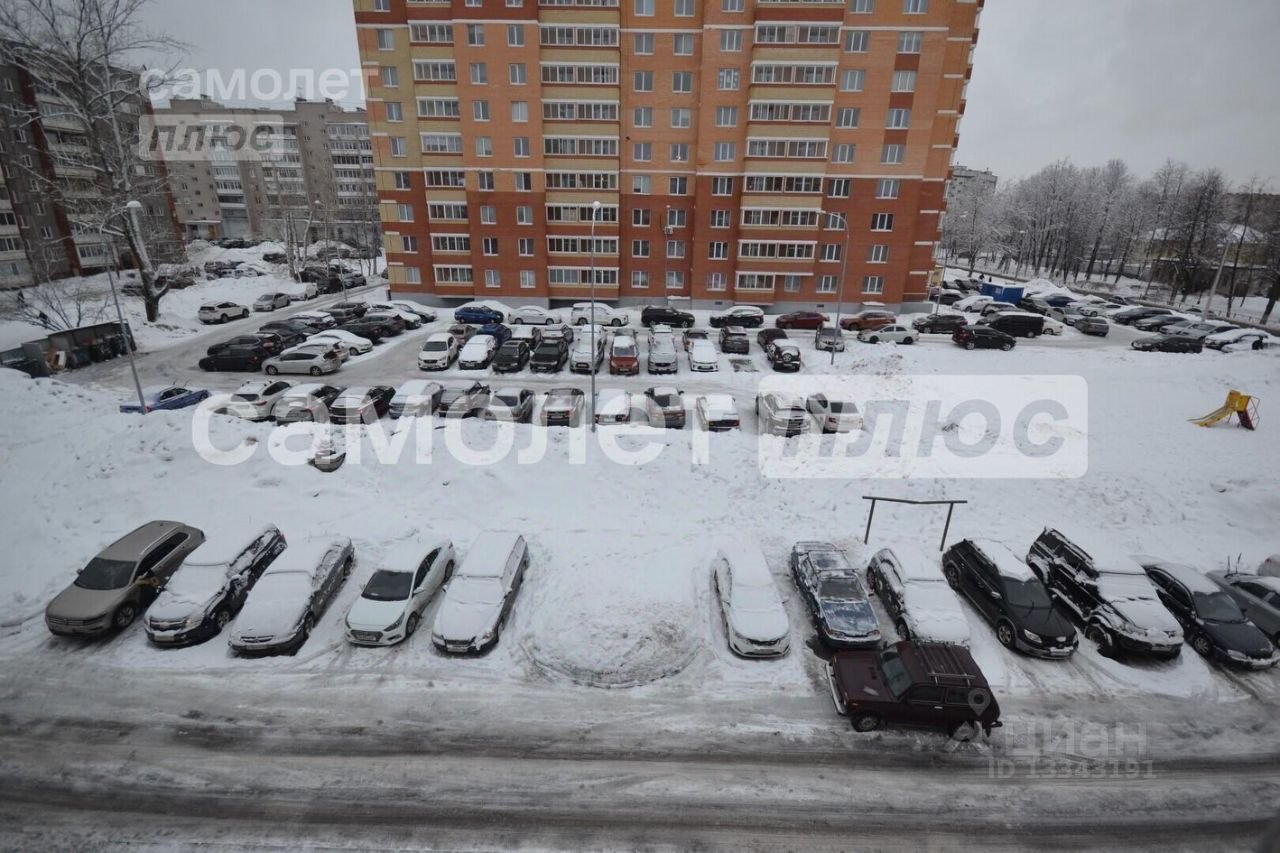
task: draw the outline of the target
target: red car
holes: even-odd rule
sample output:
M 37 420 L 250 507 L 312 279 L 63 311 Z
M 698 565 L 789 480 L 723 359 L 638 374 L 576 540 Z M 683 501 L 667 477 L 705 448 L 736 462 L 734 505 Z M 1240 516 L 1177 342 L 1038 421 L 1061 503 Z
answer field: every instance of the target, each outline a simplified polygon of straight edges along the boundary
M 821 328 L 830 320 L 826 315 L 815 311 L 798 311 L 778 316 L 774 322 L 777 329 L 805 329 L 816 330 Z
M 896 317 L 892 312 L 881 310 L 865 310 L 842 319 L 839 324 L 845 331 L 866 330 L 876 329 L 895 323 Z

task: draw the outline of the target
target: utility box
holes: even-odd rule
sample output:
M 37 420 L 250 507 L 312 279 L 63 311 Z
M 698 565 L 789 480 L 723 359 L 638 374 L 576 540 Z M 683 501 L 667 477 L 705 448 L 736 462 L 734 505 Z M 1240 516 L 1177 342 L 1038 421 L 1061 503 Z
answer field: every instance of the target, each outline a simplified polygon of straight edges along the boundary
M 990 282 L 982 282 L 979 289 L 981 294 L 992 297 L 994 301 L 1004 302 L 1016 305 L 1024 298 L 1025 288 L 1020 285 L 1009 285 Z

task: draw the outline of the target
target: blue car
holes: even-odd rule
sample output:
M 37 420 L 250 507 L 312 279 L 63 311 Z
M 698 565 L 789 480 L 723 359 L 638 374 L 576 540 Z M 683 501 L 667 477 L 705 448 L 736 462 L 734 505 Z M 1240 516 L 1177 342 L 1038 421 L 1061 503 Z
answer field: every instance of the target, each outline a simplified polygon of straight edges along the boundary
M 211 393 L 206 389 L 188 388 L 184 386 L 164 385 L 144 387 L 143 394 L 146 412 L 179 409 L 195 405 L 209 397 Z M 138 413 L 142 411 L 137 402 L 120 404 L 119 410 L 123 413 Z
M 498 347 L 499 347 L 512 337 L 512 331 L 506 326 L 498 322 L 492 322 L 481 327 L 476 333 L 477 336 L 482 335 L 488 335 L 494 337 Z
M 477 325 L 500 323 L 505 319 L 504 313 L 491 307 L 476 305 L 468 305 L 456 309 L 454 315 L 455 322 Z

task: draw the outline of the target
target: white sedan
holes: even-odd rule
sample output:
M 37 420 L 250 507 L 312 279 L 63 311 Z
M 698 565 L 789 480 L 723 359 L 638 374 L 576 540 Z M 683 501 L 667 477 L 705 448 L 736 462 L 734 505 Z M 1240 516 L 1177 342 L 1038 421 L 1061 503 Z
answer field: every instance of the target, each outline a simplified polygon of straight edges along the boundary
M 842 433 L 863 429 L 864 419 L 856 404 L 851 401 L 832 399 L 823 393 L 816 393 L 809 396 L 806 403 L 806 408 L 815 419 L 824 433 Z
M 361 593 L 348 610 L 345 622 L 348 641 L 355 645 L 382 646 L 394 645 L 413 636 L 430 601 L 449 579 L 453 572 L 455 561 L 454 547 L 450 541 L 444 540 L 432 546 L 423 557 L 421 546 L 415 544 L 395 551 L 384 563 L 390 567 L 377 570 L 366 583 Z
M 919 338 L 919 333 L 911 327 L 893 324 L 874 329 L 865 329 L 860 331 L 856 337 L 859 341 L 873 344 L 883 342 L 890 342 L 909 345 L 914 343 Z
M 551 325 L 563 322 L 562 315 L 554 313 L 533 305 L 525 305 L 513 309 L 508 315 L 508 319 L 511 324 Z
M 790 630 L 788 617 L 764 557 L 757 547 L 733 544 L 721 547 L 713 561 L 713 582 L 719 598 L 730 649 L 740 656 L 752 658 L 782 656 L 789 650 Z
M 307 340 L 312 341 L 331 341 L 343 345 L 347 350 L 349 355 L 353 356 L 368 353 L 373 349 L 372 341 L 346 331 L 337 329 L 332 329 L 313 334 Z
M 490 365 L 496 352 L 496 339 L 490 335 L 476 335 L 463 346 L 458 358 L 459 367 L 463 369 L 483 369 Z
M 719 355 L 713 344 L 707 340 L 695 340 L 689 352 L 690 369 L 699 372 L 710 372 L 719 370 Z
M 709 431 L 728 431 L 740 428 L 741 420 L 734 398 L 727 394 L 708 394 L 697 398 L 695 405 L 695 411 L 698 420 L 704 430 Z
M 1043 334 L 1057 336 L 1061 336 L 1064 331 L 1064 324 L 1056 320 L 1045 316 L 1043 319 Z

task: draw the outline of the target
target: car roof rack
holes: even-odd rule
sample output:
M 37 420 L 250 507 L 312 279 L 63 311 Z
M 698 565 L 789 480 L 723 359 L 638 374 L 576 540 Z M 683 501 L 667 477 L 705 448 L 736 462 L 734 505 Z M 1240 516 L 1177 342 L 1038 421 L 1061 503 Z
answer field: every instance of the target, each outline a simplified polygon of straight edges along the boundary
M 937 643 L 916 645 L 919 659 L 925 670 L 925 675 L 940 686 L 974 686 L 977 678 L 964 663 L 957 654 L 958 647 L 949 644 Z

